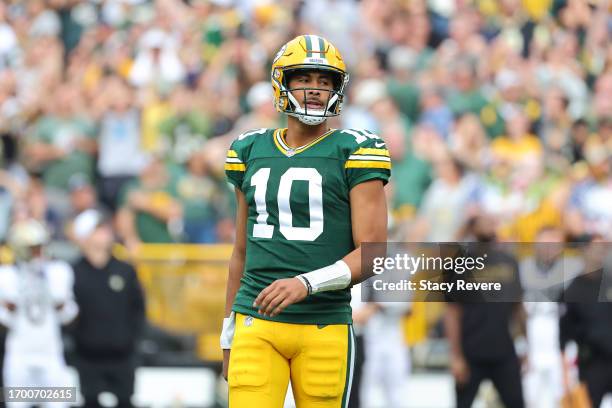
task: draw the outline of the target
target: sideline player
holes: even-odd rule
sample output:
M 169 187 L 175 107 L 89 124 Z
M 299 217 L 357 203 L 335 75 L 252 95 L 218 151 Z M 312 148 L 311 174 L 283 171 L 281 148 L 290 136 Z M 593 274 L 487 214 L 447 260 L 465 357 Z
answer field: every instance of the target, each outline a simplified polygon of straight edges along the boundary
M 69 379 L 63 353 L 63 346 L 60 325 L 68 323 L 76 317 L 78 309 L 73 296 L 73 272 L 70 266 L 62 261 L 47 259 L 44 255 L 44 246 L 48 243 L 49 236 L 45 227 L 33 218 L 14 224 L 9 234 L 9 242 L 15 254 L 17 261 L 14 266 L 0 266 L 0 322 L 8 328 L 4 367 L 4 385 L 8 387 L 64 387 L 68 385 Z M 48 402 L 41 406 L 64 407 L 70 404 L 57 402 Z M 32 405 L 24 402 L 6 403 L 10 407 L 26 407 Z
M 527 332 L 526 347 L 526 367 L 523 374 L 523 383 L 527 408 L 554 408 L 559 406 L 563 393 L 563 360 L 559 342 L 559 329 L 560 309 L 557 300 L 561 299 L 563 291 L 580 272 L 584 266 L 582 261 L 577 257 L 564 253 L 565 234 L 559 227 L 547 226 L 540 229 L 536 235 L 536 242 L 533 246 L 533 256 L 525 257 L 520 263 L 521 282 L 525 291 L 524 304 L 527 319 L 526 324 Z
M 330 129 L 325 119 L 340 114 L 348 79 L 345 64 L 338 50 L 327 39 L 314 35 L 302 35 L 285 44 L 274 58 L 271 74 L 276 109 L 288 115 L 288 129 L 259 129 L 242 134 L 230 146 L 225 167 L 229 181 L 235 186 L 237 201 L 237 236 L 229 268 L 226 309 L 221 342 L 224 353 L 224 374 L 229 380 L 229 407 L 282 407 L 290 379 L 297 407 L 347 407 L 351 386 L 353 358 L 353 339 L 350 302 L 350 285 L 361 281 L 361 242 L 387 242 L 387 210 L 383 186 L 389 180 L 391 164 L 388 151 L 383 140 L 368 131 Z

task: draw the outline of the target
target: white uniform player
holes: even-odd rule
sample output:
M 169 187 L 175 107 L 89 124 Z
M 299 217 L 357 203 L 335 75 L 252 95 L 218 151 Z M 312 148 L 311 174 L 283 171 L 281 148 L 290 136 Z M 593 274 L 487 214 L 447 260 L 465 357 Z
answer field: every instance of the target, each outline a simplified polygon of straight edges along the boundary
M 392 303 L 379 303 L 380 311 L 374 314 L 364 327 L 364 345 L 365 361 L 363 369 L 361 400 L 366 407 L 374 406 L 378 400 L 375 391 L 377 387 L 382 388 L 386 407 L 401 408 L 405 406 L 409 397 L 406 393 L 406 382 L 409 376 L 411 360 L 408 346 L 405 341 L 402 326 L 402 318 L 410 309 L 410 303 Z
M 526 292 L 525 307 L 527 314 L 527 338 L 528 352 L 527 356 L 528 368 L 523 380 L 527 408 L 558 408 L 563 392 L 563 376 L 562 357 L 559 342 L 559 320 L 560 312 L 558 303 L 549 300 L 558 299 L 562 291 L 579 272 L 582 266 L 582 262 L 576 258 L 568 258 L 561 256 L 553 262 L 545 266 L 536 262 L 535 258 L 527 258 L 520 263 L 521 281 Z
M 72 288 L 74 279 L 72 269 L 66 262 L 47 260 L 37 256 L 35 258 L 12 265 L 0 267 L 0 322 L 8 328 L 6 342 L 3 378 L 5 387 L 63 387 L 70 386 L 63 354 L 63 347 L 61 335 L 61 325 L 73 320 L 79 311 L 74 299 Z M 27 244 L 40 248 L 46 241 L 46 236 L 39 227 L 32 224 L 23 227 L 29 236 Z M 29 406 L 29 403 L 9 403 L 9 407 L 18 407 Z M 42 406 L 62 407 L 68 404 L 50 403 Z

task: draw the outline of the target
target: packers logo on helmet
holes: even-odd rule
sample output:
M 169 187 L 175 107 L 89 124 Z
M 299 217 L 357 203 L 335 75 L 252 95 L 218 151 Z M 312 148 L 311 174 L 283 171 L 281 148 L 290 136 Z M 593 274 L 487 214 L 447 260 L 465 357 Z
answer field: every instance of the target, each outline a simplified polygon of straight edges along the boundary
M 274 58 L 271 70 L 271 78 L 274 94 L 274 103 L 277 111 L 296 117 L 304 124 L 315 125 L 322 123 L 328 117 L 340 115 L 344 98 L 344 92 L 349 79 L 345 64 L 339 52 L 334 45 L 322 37 L 314 35 L 300 35 L 282 46 Z M 305 106 L 301 106 L 291 92 L 296 91 L 288 87 L 288 76 L 300 70 L 317 70 L 329 72 L 333 79 L 333 90 L 324 90 L 330 95 L 324 104 L 324 108 L 319 110 L 309 109 Z M 304 92 L 316 88 L 299 88 Z

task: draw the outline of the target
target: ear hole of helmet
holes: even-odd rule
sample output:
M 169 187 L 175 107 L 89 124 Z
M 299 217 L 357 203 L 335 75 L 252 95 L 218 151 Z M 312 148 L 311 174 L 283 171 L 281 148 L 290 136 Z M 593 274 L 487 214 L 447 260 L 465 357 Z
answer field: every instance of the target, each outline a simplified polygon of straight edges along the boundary
M 278 101 L 278 105 L 279 109 L 284 110 L 286 110 L 288 105 L 289 105 L 289 100 L 287 96 L 287 92 L 282 90 Z

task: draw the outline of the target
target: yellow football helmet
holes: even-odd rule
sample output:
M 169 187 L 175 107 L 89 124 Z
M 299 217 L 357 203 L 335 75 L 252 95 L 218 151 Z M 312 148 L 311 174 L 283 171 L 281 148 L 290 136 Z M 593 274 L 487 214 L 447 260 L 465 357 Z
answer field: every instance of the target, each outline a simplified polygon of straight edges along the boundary
M 8 243 L 13 253 L 16 260 L 21 261 L 28 261 L 37 256 L 33 248 L 38 247 L 43 248 L 50 240 L 50 235 L 47 227 L 40 222 L 34 219 L 27 219 L 16 223 L 10 228 L 8 236 Z
M 282 46 L 274 58 L 271 70 L 271 80 L 274 93 L 274 103 L 277 111 L 296 117 L 303 123 L 311 125 L 316 125 L 325 121 L 327 117 L 340 115 L 344 98 L 344 94 L 349 78 L 344 61 L 336 47 L 324 38 L 316 35 L 300 35 Z M 296 70 L 324 70 L 332 74 L 334 85 L 323 110 L 308 110 L 306 106 L 302 107 L 291 93 L 292 90 L 288 88 L 288 74 Z

